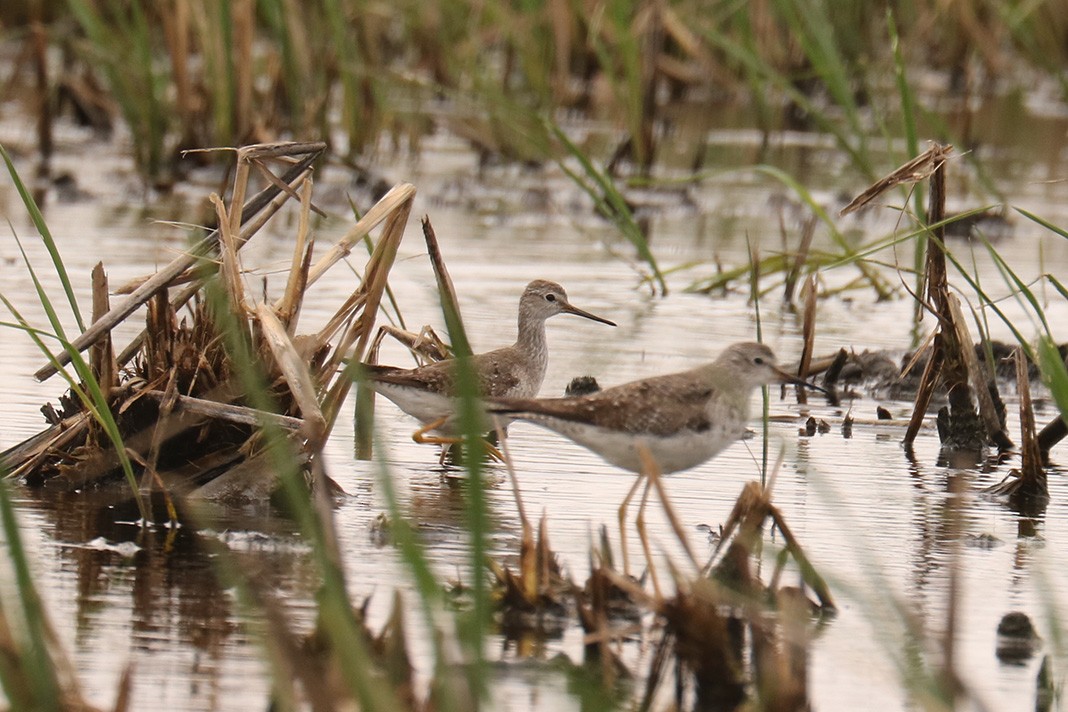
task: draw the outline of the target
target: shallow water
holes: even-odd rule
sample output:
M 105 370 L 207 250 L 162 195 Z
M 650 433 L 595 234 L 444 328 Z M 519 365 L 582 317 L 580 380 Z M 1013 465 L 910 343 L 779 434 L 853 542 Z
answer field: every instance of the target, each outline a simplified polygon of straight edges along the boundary
M 805 409 L 772 395 L 772 414 L 821 417 L 833 425 L 830 433 L 802 438 L 795 420 L 772 425 L 771 452 L 786 451 L 773 489 L 776 504 L 835 594 L 840 610 L 814 637 L 810 659 L 810 695 L 814 709 L 896 710 L 916 707 L 901 679 L 920 647 L 933 653 L 947 617 L 948 564 L 959 548 L 958 668 L 966 686 L 989 709 L 1031 709 L 1041 654 L 1021 664 L 1003 664 L 995 657 L 995 632 L 1000 616 L 1015 609 L 1029 614 L 1042 634 L 1059 683 L 1068 662 L 1052 630 L 1068 589 L 1068 489 L 1058 469 L 1050 473 L 1051 505 L 1030 520 L 978 492 L 1003 477 L 1017 460 L 963 471 L 941 466 L 932 422 L 919 434 L 912 463 L 902 449 L 900 428 L 858 424 L 848 439 L 839 430 L 845 412 L 870 420 L 879 404 L 902 417 L 912 404 L 858 396 L 836 408 L 816 400 Z M 669 276 L 670 296 L 651 297 L 627 246 L 589 213 L 587 203 L 553 171 L 494 170 L 485 184 L 473 180 L 474 159 L 463 144 L 436 138 L 418 164 L 396 163 L 388 177 L 412 181 L 421 190 L 412 216 L 431 215 L 477 351 L 505 344 L 513 335 L 517 297 L 528 280 L 540 277 L 561 281 L 576 305 L 619 322 L 616 329 L 564 316 L 549 321 L 551 363 L 542 394 L 559 394 L 572 375 L 593 374 L 605 385 L 701 364 L 727 343 L 755 338 L 758 317 L 741 284 L 730 294 L 712 297 L 684 292 L 688 284 L 745 260 L 747 238 L 769 253 L 780 247 L 778 214 L 768 203 L 781 187 L 747 172 L 711 179 L 651 208 L 654 250 L 664 267 L 700 263 Z M 135 709 L 241 710 L 266 706 L 268 685 L 262 652 L 242 626 L 232 590 L 220 590 L 207 557 L 186 530 L 137 530 L 133 512 L 109 506 L 108 494 L 47 495 L 19 490 L 19 515 L 44 598 L 92 701 L 110 707 L 124 666 L 132 666 Z M 184 243 L 180 230 L 150 221 L 203 216 L 209 176 L 163 202 L 140 194 L 122 159 L 78 160 L 95 147 L 91 139 L 70 128 L 59 134 L 72 170 L 88 196 L 76 202 L 47 201 L 45 213 L 85 307 L 89 272 L 102 259 L 114 286 L 166 263 Z M 576 580 L 585 580 L 589 542 L 603 523 L 616 541 L 616 509 L 634 480 L 595 456 L 534 426 L 515 424 L 509 441 L 528 513 L 547 515 L 552 545 Z M 464 575 L 466 548 L 460 486 L 438 466 L 435 449 L 411 443 L 412 421 L 383 400 L 376 420 L 380 454 L 443 579 Z M 394 587 L 408 591 L 408 579 L 395 553 L 374 536 L 375 519 L 385 510 L 374 464 L 352 458 L 352 416 L 344 417 L 327 449 L 327 471 L 350 494 L 335 513 L 353 600 L 371 597 L 372 624 L 382 624 Z M 313 618 L 314 567 L 291 522 L 276 513 L 230 510 L 211 536 L 231 548 L 254 575 L 265 578 L 304 625 Z M 565 677 L 542 663 L 560 654 L 581 661 L 581 633 L 575 628 L 530 647 L 495 637 L 486 646 L 496 665 L 493 709 L 549 710 L 581 708 Z M 666 480 L 669 495 L 700 557 L 713 551 L 702 526 L 719 527 L 746 482 L 759 476 L 759 443 L 739 442 L 712 461 Z M 840 347 L 905 350 L 913 340 L 911 299 L 877 302 L 867 289 L 820 301 L 815 352 L 827 355 Z M 991 158 L 1008 201 L 1068 226 L 1068 187 L 1047 181 L 1063 170 L 1065 155 L 1059 139 L 1039 148 L 1027 143 Z M 57 380 L 37 385 L 30 374 L 43 362 L 26 337 L 8 330 L 0 343 L 0 396 L 8 411 L 0 424 L 0 446 L 9 447 L 43 427 L 38 407 L 60 394 Z M 443 324 L 418 224 L 413 220 L 390 278 L 409 328 Z M 789 168 L 826 199 L 864 187 L 841 177 L 834 147 L 785 137 L 765 158 Z M 1015 234 L 997 246 L 1025 280 L 1068 266 L 1068 242 L 1014 215 Z M 800 318 L 780 306 L 778 290 L 760 303 L 760 329 L 785 363 L 800 354 Z M 517 549 L 516 510 L 503 468 L 489 467 L 495 550 L 509 560 Z M 33 321 L 43 320 L 11 232 L 0 241 L 2 291 Z M 306 331 L 318 326 L 352 288 L 352 275 L 340 266 L 311 290 L 301 321 Z M 61 295 L 8 181 L 0 181 L 0 204 L 55 299 Z M 251 244 L 246 259 L 268 273 L 288 264 L 292 214 Z M 334 168 L 320 178 L 319 201 L 337 215 L 317 228 L 320 250 L 344 231 L 345 176 Z M 962 541 L 946 535 L 951 478 L 965 477 Z M 732 167 L 755 159 L 744 133 L 725 129 L 715 136 Z M 872 239 L 894 228 L 896 214 L 886 210 L 841 224 Z M 989 201 L 969 193 L 978 183 L 962 161 L 951 179 L 950 194 L 964 206 Z M 656 550 L 679 561 L 681 551 L 659 510 L 649 524 Z M 980 247 L 974 257 L 985 288 L 998 295 L 1008 290 Z M 841 287 L 857 275 L 845 265 L 820 274 L 826 288 Z M 1065 302 L 1050 291 L 1047 315 L 1055 329 L 1068 322 Z M 0 123 L 0 139 L 9 149 L 28 139 L 15 127 Z M 425 675 L 428 644 L 415 626 L 412 644 Z M 1021 168 L 1020 155 L 1045 157 L 1043 176 Z M 928 639 L 919 644 L 906 633 L 905 614 L 921 627 Z M 640 675 L 648 661 L 632 645 L 625 657 Z M 406 363 L 402 348 L 385 346 L 380 361 Z M 992 335 L 1007 340 L 1011 333 L 990 314 Z M 1000 305 L 1016 320 L 1025 312 L 1010 299 Z M 1040 424 L 1054 416 L 1038 391 Z M 965 242 L 952 245 L 966 263 L 973 259 Z M 636 536 L 630 534 L 631 561 L 641 561 Z M 1021 132 L 1037 143 L 1056 131 Z M 911 265 L 910 246 L 896 256 Z

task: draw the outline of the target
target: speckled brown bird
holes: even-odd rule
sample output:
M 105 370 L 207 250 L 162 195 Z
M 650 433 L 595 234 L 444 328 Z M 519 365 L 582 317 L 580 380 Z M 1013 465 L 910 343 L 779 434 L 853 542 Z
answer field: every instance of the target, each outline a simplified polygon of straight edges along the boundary
M 612 326 L 616 323 L 571 305 L 563 287 L 556 283 L 544 280 L 534 280 L 526 286 L 519 303 L 517 341 L 512 345 L 472 356 L 472 365 L 478 380 L 479 394 L 487 398 L 533 398 L 540 389 L 547 370 L 548 354 L 545 325 L 547 319 L 558 314 L 572 314 Z M 421 422 L 424 426 L 417 435 L 433 430 L 446 435 L 455 435 L 457 429 L 454 420 L 456 385 L 455 365 L 451 359 L 411 369 L 365 364 L 366 381 L 374 390 L 392 401 L 402 410 Z
M 755 388 L 773 382 L 805 383 L 778 368 L 774 354 L 766 345 L 755 343 L 736 343 L 724 350 L 714 362 L 686 371 L 633 381 L 584 396 L 540 399 L 495 398 L 488 411 L 513 419 L 528 421 L 552 430 L 595 452 L 610 463 L 634 472 L 642 472 L 639 444 L 646 447 L 662 473 L 669 473 L 687 469 L 707 461 L 743 435 L 749 418 L 749 404 Z
M 599 454 L 607 462 L 640 474 L 620 505 L 618 513 L 624 574 L 630 572 L 625 523 L 628 505 L 643 481 L 646 485 L 636 524 L 657 596 L 660 590 L 644 525 L 643 514 L 650 485 L 657 484 L 664 509 L 677 536 L 696 566 L 696 557 L 656 475 L 689 469 L 709 460 L 742 436 L 748 423 L 750 401 L 757 387 L 774 382 L 806 383 L 779 369 L 772 350 L 760 343 L 736 343 L 725 349 L 714 362 L 683 372 L 637 380 L 583 396 L 541 399 L 498 399 L 487 405 L 489 413 L 514 420 L 525 420 L 550 429 Z

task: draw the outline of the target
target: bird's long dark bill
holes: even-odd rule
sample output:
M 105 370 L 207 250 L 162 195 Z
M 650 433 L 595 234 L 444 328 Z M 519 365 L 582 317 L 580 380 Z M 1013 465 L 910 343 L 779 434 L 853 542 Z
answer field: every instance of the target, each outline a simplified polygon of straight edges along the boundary
M 567 303 L 560 306 L 563 312 L 579 316 L 612 326 L 617 326 L 615 322 L 609 320 L 598 316 Z
M 774 369 L 780 378 L 781 382 L 800 386 L 815 390 L 824 393 L 828 392 L 823 388 L 779 369 Z

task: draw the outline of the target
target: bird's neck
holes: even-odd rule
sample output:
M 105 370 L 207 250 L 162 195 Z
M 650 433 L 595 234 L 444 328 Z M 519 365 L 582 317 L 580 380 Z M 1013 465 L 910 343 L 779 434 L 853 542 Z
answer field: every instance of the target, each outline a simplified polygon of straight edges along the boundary
M 521 316 L 518 322 L 517 348 L 530 353 L 543 353 L 546 349 L 545 321 L 541 319 L 525 319 Z
M 531 376 L 539 385 L 544 378 L 547 369 L 548 359 L 544 319 L 520 319 L 519 321 L 516 349 L 526 363 L 525 368 L 530 371 Z
M 736 410 L 748 418 L 749 405 L 757 386 L 741 382 L 731 375 L 730 371 L 713 363 L 697 369 L 701 372 L 703 380 L 719 394 L 719 402 Z

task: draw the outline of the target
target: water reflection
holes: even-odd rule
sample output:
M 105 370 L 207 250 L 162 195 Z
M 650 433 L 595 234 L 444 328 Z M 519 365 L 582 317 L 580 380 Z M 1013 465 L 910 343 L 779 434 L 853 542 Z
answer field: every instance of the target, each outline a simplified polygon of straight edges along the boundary
M 138 527 L 138 508 L 119 486 L 83 492 L 58 491 L 42 488 L 22 491 L 23 505 L 35 513 L 43 534 L 56 544 L 57 572 L 44 577 L 44 581 L 71 581 L 77 658 L 98 675 L 95 691 L 106 699 L 116 691 L 101 681 L 115 678 L 128 659 L 134 663 L 135 707 L 147 709 L 161 702 L 183 709 L 217 709 L 223 692 L 242 680 L 222 678 L 232 672 L 235 658 L 259 669 L 259 652 L 242 631 L 242 616 L 232 591 L 222 585 L 210 544 L 225 543 L 245 576 L 294 603 L 297 620 L 308 623 L 307 609 L 319 582 L 312 562 L 291 521 L 273 511 L 229 512 L 210 529 L 196 531 L 191 525 Z M 172 699 L 151 684 L 147 684 L 161 659 L 173 658 L 175 650 L 188 650 L 193 656 L 172 669 L 171 684 L 165 687 Z

